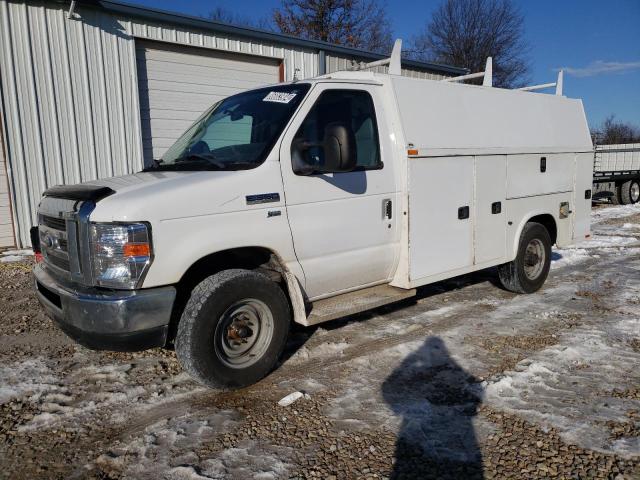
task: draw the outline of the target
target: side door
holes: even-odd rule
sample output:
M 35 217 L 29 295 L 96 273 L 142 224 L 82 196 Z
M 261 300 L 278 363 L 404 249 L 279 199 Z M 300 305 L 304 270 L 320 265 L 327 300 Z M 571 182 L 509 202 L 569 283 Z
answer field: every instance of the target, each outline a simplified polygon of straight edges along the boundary
M 398 212 L 398 193 L 392 160 L 390 131 L 386 124 L 384 107 L 375 90 L 383 88 L 372 85 L 317 84 L 311 92 L 284 136 L 280 153 L 286 205 L 296 255 L 305 274 L 307 295 L 311 299 L 388 280 L 399 249 L 399 233 L 396 227 Z M 327 127 L 337 123 L 346 126 L 354 140 L 357 165 L 355 171 L 345 172 L 301 174 L 299 169 L 294 169 L 294 162 L 315 166 L 323 165 L 323 140 Z M 308 145 L 304 150 L 298 149 L 301 144 Z

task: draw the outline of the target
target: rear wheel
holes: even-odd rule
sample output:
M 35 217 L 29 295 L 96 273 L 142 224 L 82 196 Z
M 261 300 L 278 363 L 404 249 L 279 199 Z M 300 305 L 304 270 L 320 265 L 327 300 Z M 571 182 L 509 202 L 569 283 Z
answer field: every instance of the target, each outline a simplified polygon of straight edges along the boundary
M 620 185 L 616 185 L 614 189 L 613 194 L 610 198 L 609 196 L 610 202 L 614 205 L 619 205 L 622 203 L 621 200 L 621 187 Z
M 290 321 L 289 305 L 283 292 L 279 286 L 262 274 L 246 270 L 226 270 L 209 277 L 195 287 L 181 317 L 176 335 L 175 350 L 182 367 L 197 381 L 211 387 L 242 387 L 256 382 L 268 374 L 275 365 L 284 347 L 288 333 Z
M 532 293 L 541 288 L 547 278 L 550 266 L 551 254 L 551 240 L 547 229 L 539 223 L 531 222 L 526 224 L 521 234 L 517 256 L 513 261 L 499 266 L 498 270 L 500 281 L 505 288 L 516 293 Z
M 638 180 L 630 180 L 620 185 L 620 199 L 622 204 L 633 204 L 637 203 L 640 199 L 640 184 Z

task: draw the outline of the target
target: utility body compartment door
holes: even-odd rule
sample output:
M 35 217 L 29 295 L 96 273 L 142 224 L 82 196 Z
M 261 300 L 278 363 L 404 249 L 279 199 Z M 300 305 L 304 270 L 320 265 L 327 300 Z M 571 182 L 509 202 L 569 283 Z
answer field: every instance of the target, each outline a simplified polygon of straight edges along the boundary
M 412 281 L 453 271 L 473 265 L 473 226 L 474 158 L 470 156 L 455 157 L 409 158 L 409 276 Z
M 518 198 L 555 193 L 568 192 L 573 189 L 574 165 L 574 154 L 559 153 L 561 154 L 524 154 L 508 155 L 507 166 L 507 198 Z
M 573 242 L 583 241 L 590 233 L 590 227 L 593 180 L 593 170 L 594 156 L 591 152 L 575 154 L 575 185 L 573 207 Z
M 505 254 L 506 238 L 506 215 L 505 211 L 506 189 L 506 155 L 496 155 L 492 156 L 475 156 L 475 201 L 474 264 L 481 264 L 503 258 Z

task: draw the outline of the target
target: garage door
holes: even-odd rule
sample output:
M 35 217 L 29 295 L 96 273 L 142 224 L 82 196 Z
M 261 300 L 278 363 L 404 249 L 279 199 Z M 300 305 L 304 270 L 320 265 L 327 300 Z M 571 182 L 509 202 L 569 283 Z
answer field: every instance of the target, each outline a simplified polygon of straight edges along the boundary
M 0 248 L 15 245 L 9 200 L 8 183 L 7 174 L 4 162 L 1 155 L 2 153 L 0 144 Z
M 137 67 L 138 71 L 142 130 L 145 164 L 150 164 L 152 159 L 159 158 L 205 109 L 221 99 L 244 90 L 280 82 L 280 60 L 261 57 L 215 51 L 193 47 L 145 42 L 137 42 Z

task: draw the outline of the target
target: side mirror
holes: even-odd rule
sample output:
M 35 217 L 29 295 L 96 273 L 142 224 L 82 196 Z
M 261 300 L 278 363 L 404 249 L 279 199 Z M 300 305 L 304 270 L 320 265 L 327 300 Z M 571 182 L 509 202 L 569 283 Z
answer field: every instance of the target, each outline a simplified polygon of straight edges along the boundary
M 310 175 L 316 173 L 332 173 L 349 172 L 355 169 L 357 165 L 357 153 L 355 145 L 355 136 L 352 130 L 348 127 L 341 123 L 336 123 L 327 124 L 325 128 L 323 141 L 320 143 L 311 143 L 300 140 L 295 140 L 292 146 L 293 167 L 296 174 L 301 175 Z M 310 164 L 303 160 L 306 151 L 313 147 L 318 147 L 322 148 L 323 154 L 323 165 L 318 165 Z
M 355 169 L 357 161 L 356 155 L 355 138 L 353 131 L 342 123 L 331 123 L 325 127 L 323 143 L 324 151 L 324 170 L 328 172 L 348 172 Z

